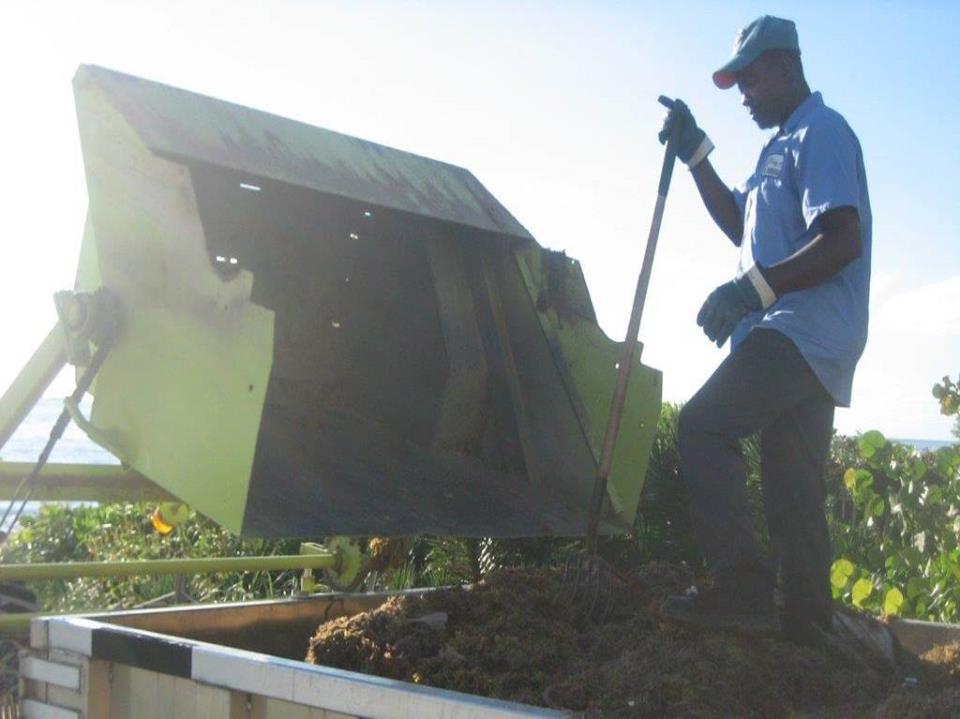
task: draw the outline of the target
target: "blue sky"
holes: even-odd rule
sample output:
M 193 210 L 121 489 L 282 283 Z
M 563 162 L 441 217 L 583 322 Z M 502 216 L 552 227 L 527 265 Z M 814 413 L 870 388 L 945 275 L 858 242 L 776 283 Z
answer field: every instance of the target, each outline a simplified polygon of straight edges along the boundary
M 718 147 L 711 159 L 727 183 L 740 182 L 751 170 L 764 137 L 741 107 L 736 91 L 720 92 L 710 82 L 710 73 L 728 57 L 736 29 L 761 13 L 779 14 L 796 20 L 809 84 L 850 121 L 863 145 L 874 215 L 874 240 L 871 336 L 854 384 L 853 408 L 838 411 L 836 425 L 843 433 L 876 428 L 894 437 L 948 439 L 951 421 L 939 415 L 929 387 L 942 376 L 960 371 L 960 217 L 953 189 L 960 130 L 960 68 L 955 36 L 960 20 L 960 2 L 821 2 L 793 3 L 597 2 L 243 2 L 37 2 L 5 7 L 5 38 L 0 55 L 5 110 L 0 117 L 5 165 L 0 180 L 5 228 L 0 276 L 6 350 L 0 354 L 0 383 L 4 388 L 54 321 L 51 294 L 72 285 L 86 200 L 70 80 L 79 63 L 99 64 L 468 167 L 543 244 L 580 259 L 603 328 L 621 340 L 651 216 L 662 149 L 654 139 L 662 117 L 658 94 L 683 97 Z M 705 340 L 693 319 L 706 293 L 735 272 L 738 253 L 712 225 L 684 168 L 678 165 L 667 206 L 641 333 L 645 362 L 665 371 L 665 399 L 683 401 L 697 389 L 724 355 Z M 55 390 L 70 391 L 67 378 Z

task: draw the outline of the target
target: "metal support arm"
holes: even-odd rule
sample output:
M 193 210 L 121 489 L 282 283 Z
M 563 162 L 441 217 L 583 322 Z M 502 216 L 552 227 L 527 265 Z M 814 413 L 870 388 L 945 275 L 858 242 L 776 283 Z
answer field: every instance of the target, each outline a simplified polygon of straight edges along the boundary
M 13 434 L 66 363 L 63 328 L 57 322 L 0 399 L 0 451 Z

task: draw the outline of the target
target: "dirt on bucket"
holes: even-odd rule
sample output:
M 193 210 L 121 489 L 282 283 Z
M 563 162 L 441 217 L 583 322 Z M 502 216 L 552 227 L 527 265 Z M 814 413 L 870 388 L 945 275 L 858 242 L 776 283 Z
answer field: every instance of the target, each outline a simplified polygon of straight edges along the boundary
M 896 665 L 886 665 L 841 649 L 798 647 L 778 639 L 694 630 L 660 621 L 656 607 L 665 595 L 681 592 L 692 583 L 689 573 L 673 564 L 653 563 L 642 568 L 602 622 L 580 616 L 558 571 L 539 569 L 505 569 L 491 574 L 471 588 L 455 588 L 393 597 L 375 610 L 325 622 L 310 640 L 306 661 L 436 687 L 564 710 L 586 719 L 756 717 L 799 717 L 833 719 L 849 717 L 960 717 L 960 645 L 943 647 L 919 659 L 898 649 Z

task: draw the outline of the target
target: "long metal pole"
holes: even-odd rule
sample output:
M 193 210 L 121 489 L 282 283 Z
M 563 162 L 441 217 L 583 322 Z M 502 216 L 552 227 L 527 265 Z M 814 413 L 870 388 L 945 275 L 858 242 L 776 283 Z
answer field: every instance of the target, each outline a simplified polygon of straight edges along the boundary
M 0 399 L 0 450 L 3 447 L 66 363 L 63 330 L 58 322 L 50 331 Z
M 101 502 L 154 501 L 159 502 L 176 500 L 176 497 L 136 472 L 118 465 L 48 463 L 43 467 L 33 483 L 32 501 L 94 501 Z M 31 473 L 34 462 L 5 462 L 0 459 L 0 502 L 12 500 L 16 495 L 16 490 L 23 478 Z
M 56 579 L 70 579 L 80 577 L 150 575 L 184 575 L 223 572 L 283 570 L 288 569 L 336 569 L 341 560 L 339 555 L 332 552 L 328 554 L 282 555 L 259 557 L 248 556 L 180 559 L 141 560 L 110 562 L 80 562 L 13 564 L 0 564 L 0 581 L 34 581 Z

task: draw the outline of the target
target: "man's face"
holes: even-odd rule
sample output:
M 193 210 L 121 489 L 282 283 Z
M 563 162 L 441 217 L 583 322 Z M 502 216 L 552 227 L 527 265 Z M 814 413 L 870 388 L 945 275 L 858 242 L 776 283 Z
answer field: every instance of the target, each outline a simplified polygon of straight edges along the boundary
M 753 119 L 762 130 L 779 126 L 784 119 L 785 103 L 787 84 L 786 69 L 779 63 L 767 56 L 761 55 L 756 61 L 737 73 L 737 85 L 742 97 L 742 104 L 747 107 Z

